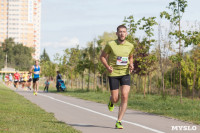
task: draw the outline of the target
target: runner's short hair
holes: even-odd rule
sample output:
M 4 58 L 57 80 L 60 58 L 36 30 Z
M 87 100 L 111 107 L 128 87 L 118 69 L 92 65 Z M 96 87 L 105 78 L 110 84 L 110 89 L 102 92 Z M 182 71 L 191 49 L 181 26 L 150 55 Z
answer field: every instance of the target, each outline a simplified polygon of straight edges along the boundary
M 120 28 L 124 28 L 126 29 L 128 28 L 124 25 L 120 25 L 117 27 L 117 32 Z

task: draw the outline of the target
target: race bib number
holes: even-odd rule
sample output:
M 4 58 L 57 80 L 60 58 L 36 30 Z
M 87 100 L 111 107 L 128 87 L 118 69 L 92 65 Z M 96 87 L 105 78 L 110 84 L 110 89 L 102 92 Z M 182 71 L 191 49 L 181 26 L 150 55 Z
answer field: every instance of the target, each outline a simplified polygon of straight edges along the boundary
M 119 65 L 127 65 L 128 61 L 128 57 L 122 57 L 118 56 L 117 59 L 117 60 L 116 64 Z
M 36 70 L 35 74 L 39 74 L 41 72 L 37 71 Z

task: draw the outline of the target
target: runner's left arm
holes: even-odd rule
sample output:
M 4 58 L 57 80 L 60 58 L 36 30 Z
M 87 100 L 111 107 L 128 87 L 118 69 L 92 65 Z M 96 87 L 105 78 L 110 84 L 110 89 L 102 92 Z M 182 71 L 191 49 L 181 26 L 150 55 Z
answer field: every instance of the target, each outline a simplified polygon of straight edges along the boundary
M 131 74 L 134 68 L 133 63 L 133 55 L 129 55 L 129 63 L 130 61 L 129 66 L 129 67 Z
M 39 74 L 41 74 L 42 70 L 40 65 L 39 68 L 40 66 L 40 70 Z

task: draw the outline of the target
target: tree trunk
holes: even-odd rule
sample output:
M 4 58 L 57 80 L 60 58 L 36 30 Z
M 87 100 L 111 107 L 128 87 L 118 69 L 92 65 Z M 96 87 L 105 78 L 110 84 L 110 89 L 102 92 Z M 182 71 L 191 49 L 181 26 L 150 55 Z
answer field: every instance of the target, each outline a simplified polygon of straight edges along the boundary
M 101 74 L 101 87 L 103 90 L 103 74 Z
M 147 74 L 145 74 L 144 87 L 144 99 L 146 96 L 146 91 L 145 93 L 146 87 L 146 82 Z
M 88 84 L 87 91 L 91 90 L 90 89 L 90 69 L 89 67 L 88 78 Z
M 93 90 L 96 90 L 96 79 L 95 70 L 94 73 L 94 81 L 93 86 Z
M 149 77 L 150 75 L 150 87 L 149 85 L 150 89 L 149 87 L 149 93 L 151 93 L 151 84 L 152 78 L 150 73 Z
M 82 91 L 83 89 L 83 85 L 84 73 L 82 73 Z
M 138 83 L 138 92 L 141 92 L 140 88 L 141 82 L 141 76 L 139 74 Z
M 73 84 L 72 75 L 71 73 L 71 88 L 73 88 Z
M 173 89 L 173 78 L 172 80 L 173 74 L 173 69 L 171 69 L 171 89 Z
M 182 103 L 182 86 L 181 73 L 181 61 L 179 61 L 179 78 L 180 82 L 179 86 L 180 90 L 180 103 Z M 182 55 L 181 52 L 182 54 L 181 49 L 181 39 L 179 36 L 179 55 L 181 59 L 182 57 Z M 179 17 L 179 32 L 181 35 L 181 30 L 180 17 L 180 11 L 179 6 L 178 4 Z M 177 3 L 179 4 L 181 3 Z
M 197 69 L 197 62 L 195 58 L 194 60 L 195 65 L 194 72 L 193 80 L 192 91 L 192 98 L 194 101 L 195 88 L 196 77 Z

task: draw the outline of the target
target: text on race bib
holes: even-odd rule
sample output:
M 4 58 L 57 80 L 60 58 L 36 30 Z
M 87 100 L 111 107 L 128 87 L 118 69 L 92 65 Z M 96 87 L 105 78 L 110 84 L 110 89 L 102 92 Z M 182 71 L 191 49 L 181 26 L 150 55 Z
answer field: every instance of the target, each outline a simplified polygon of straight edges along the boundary
M 128 61 L 128 57 L 122 57 L 118 56 L 117 59 L 116 65 L 127 65 Z

